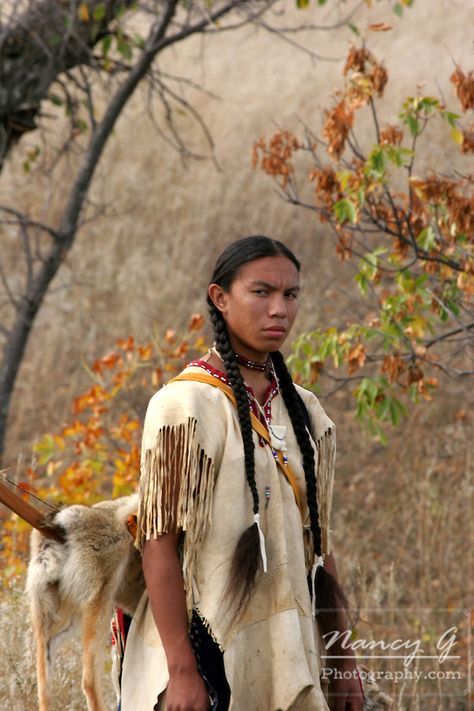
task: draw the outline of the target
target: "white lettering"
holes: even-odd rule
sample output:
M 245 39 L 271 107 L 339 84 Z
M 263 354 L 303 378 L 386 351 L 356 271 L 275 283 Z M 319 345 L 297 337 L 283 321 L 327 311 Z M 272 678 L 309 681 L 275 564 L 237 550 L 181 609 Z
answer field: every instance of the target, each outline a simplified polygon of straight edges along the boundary
M 439 658 L 439 662 L 443 662 L 450 654 L 451 649 L 455 646 L 456 642 L 456 637 L 457 627 L 451 627 L 443 633 L 436 644 L 436 648 L 441 651 Z M 450 635 L 449 638 L 445 639 L 447 635 Z

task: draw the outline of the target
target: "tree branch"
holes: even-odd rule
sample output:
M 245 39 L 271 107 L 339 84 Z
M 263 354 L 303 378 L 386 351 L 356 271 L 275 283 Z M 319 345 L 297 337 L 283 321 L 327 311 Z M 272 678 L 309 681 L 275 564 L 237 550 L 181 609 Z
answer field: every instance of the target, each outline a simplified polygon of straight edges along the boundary
M 36 121 L 43 100 L 47 97 L 50 86 L 62 73 L 78 65 L 91 63 L 90 49 L 100 41 L 119 8 L 129 8 L 134 0 L 87 0 L 88 13 L 92 18 L 98 6 L 105 10 L 103 18 L 92 23 L 81 20 L 78 0 L 63 3 L 56 0 L 38 0 L 30 3 L 27 10 L 19 17 L 12 13 L 8 24 L 0 28 L 0 171 L 8 153 L 23 134 L 36 128 Z
M 6 345 L 0 371 L 0 459 L 3 449 L 9 406 L 14 385 L 33 323 L 49 287 L 77 235 L 79 219 L 91 181 L 108 139 L 125 105 L 149 70 L 156 55 L 167 47 L 203 30 L 209 22 L 214 22 L 236 8 L 246 4 L 241 0 L 229 1 L 200 19 L 172 34 L 166 35 L 175 15 L 178 0 L 168 0 L 163 6 L 162 15 L 151 29 L 144 47 L 130 71 L 113 95 L 101 120 L 92 134 L 90 142 L 79 169 L 57 230 L 55 239 L 28 291 L 19 303 L 14 323 Z

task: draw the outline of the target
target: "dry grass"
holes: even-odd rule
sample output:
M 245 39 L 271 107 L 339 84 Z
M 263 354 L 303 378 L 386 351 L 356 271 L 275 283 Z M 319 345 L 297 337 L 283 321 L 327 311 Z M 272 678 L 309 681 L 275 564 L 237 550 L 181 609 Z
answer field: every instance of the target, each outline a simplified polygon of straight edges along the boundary
M 106 201 L 109 214 L 86 225 L 45 303 L 30 340 L 13 400 L 5 464 L 14 464 L 19 451 L 28 450 L 36 435 L 57 425 L 65 416 L 69 396 L 85 382 L 80 359 L 105 350 L 118 335 L 147 333 L 152 325 L 185 322 L 192 311 L 204 308 L 205 283 L 217 250 L 238 236 L 261 232 L 287 241 L 303 259 L 307 292 L 298 326 L 309 327 L 324 319 L 325 292 L 332 283 L 338 320 L 351 310 L 351 273 L 342 269 L 322 226 L 313 216 L 284 204 L 275 194 L 270 180 L 250 168 L 250 155 L 254 140 L 279 125 L 298 130 L 300 119 L 311 126 L 319 125 L 321 111 L 341 77 L 342 61 L 353 35 L 349 30 L 316 34 L 317 53 L 342 59 L 338 63 L 316 62 L 264 30 L 246 29 L 238 33 L 214 37 L 205 44 L 197 39 L 174 49 L 162 60 L 165 66 L 204 85 L 221 97 L 218 101 L 187 91 L 212 130 L 221 172 L 208 161 L 182 163 L 175 152 L 157 136 L 144 108 L 143 96 L 138 95 L 120 120 L 94 182 L 93 199 Z M 449 100 L 453 96 L 449 81 L 453 60 L 467 64 L 470 48 L 465 36 L 461 3 L 443 0 L 434 14 L 430 3 L 418 2 L 399 22 L 383 2 L 369 15 L 363 11 L 359 26 L 384 18 L 394 24 L 393 32 L 370 35 L 369 45 L 384 58 L 394 79 L 382 106 L 388 120 L 395 119 L 400 100 L 419 83 L 425 82 L 424 91 L 434 93 L 439 87 Z M 41 140 L 35 135 L 25 137 L 1 182 L 0 201 L 29 207 L 41 220 L 57 222 L 68 173 L 75 165 L 71 158 L 54 184 L 45 178 L 28 179 L 20 169 L 25 150 Z M 430 143 L 430 160 L 442 165 L 450 138 Z M 196 143 L 196 126 L 189 116 L 180 117 L 183 136 Z M 17 246 L 5 237 L 1 247 L 11 253 L 12 266 L 19 257 Z M 50 122 L 57 136 L 57 122 Z
M 303 260 L 306 291 L 298 328 L 348 319 L 354 306 L 350 269 L 342 269 L 320 225 L 311 216 L 282 203 L 275 195 L 270 181 L 250 169 L 252 141 L 279 125 L 298 130 L 298 117 L 313 127 L 318 124 L 320 111 L 340 76 L 342 60 L 352 35 L 347 31 L 317 35 L 318 53 L 342 58 L 338 63 L 315 62 L 262 30 L 246 30 L 207 42 L 192 42 L 169 54 L 164 63 L 218 93 L 219 102 L 198 95 L 193 99 L 212 129 L 221 172 L 208 161 L 183 163 L 156 135 L 138 96 L 120 121 L 94 184 L 93 198 L 106 200 L 110 213 L 85 226 L 35 325 L 14 397 L 5 463 L 14 465 L 19 455 L 28 458 L 35 437 L 58 426 L 69 414 L 70 397 L 88 382 L 80 362 L 106 350 L 115 338 L 131 334 L 143 339 L 154 325 L 184 324 L 192 311 L 203 310 L 207 276 L 217 251 L 227 242 L 242 235 L 261 232 L 287 241 Z M 385 450 L 364 437 L 348 413 L 348 398 L 342 395 L 325 404 L 338 426 L 340 455 L 334 509 L 334 542 L 341 575 L 353 606 L 364 608 L 443 608 L 469 605 L 466 581 L 472 572 L 470 553 L 469 488 L 473 483 L 468 461 L 468 428 L 473 422 L 455 422 L 454 415 L 461 405 L 467 411 L 466 391 L 449 384 L 434 403 L 412 414 Z M 454 60 L 471 68 L 463 2 L 418 0 L 399 22 L 382 3 L 377 4 L 370 21 L 387 20 L 395 25 L 393 32 L 371 36 L 369 45 L 384 59 L 394 80 L 383 108 L 388 120 L 394 118 L 399 102 L 419 82 L 427 81 L 424 91 L 435 94 L 438 82 L 448 101 L 453 96 L 448 83 Z M 20 586 L 2 593 L 0 708 L 34 709 L 35 688 L 30 635 Z M 57 221 L 63 195 L 45 179 L 26 180 L 19 167 L 23 151 L 38 140 L 29 135 L 2 178 L 1 201 L 15 200 L 42 218 Z M 72 645 L 57 661 L 55 684 L 56 708 L 82 709 L 76 647 Z M 466 699 L 409 700 L 409 690 L 384 686 L 398 701 L 398 709 L 468 709 Z M 447 143 L 433 142 L 429 158 L 439 165 L 446 161 Z M 199 143 L 193 122 L 182 116 L 182 134 Z M 406 613 L 400 634 L 414 630 L 413 615 Z M 14 267 L 16 247 L 4 237 L 1 250 L 8 250 Z M 358 634 L 368 634 L 368 628 L 359 620 Z
M 420 684 L 380 681 L 380 687 L 396 701 L 396 711 L 459 711 L 469 708 L 469 700 L 462 695 L 467 685 L 468 645 L 468 619 L 456 611 L 470 606 L 472 599 L 472 526 L 469 501 L 472 496 L 472 465 L 469 436 L 473 420 L 456 420 L 460 392 L 451 397 L 412 414 L 406 427 L 395 434 L 386 449 L 363 437 L 350 415 L 342 413 L 345 397 L 341 396 L 338 405 L 339 450 L 336 493 L 333 514 L 333 543 L 341 580 L 348 596 L 358 637 L 365 639 L 423 639 L 425 654 L 447 628 L 458 624 L 456 653 L 462 657 L 452 668 L 462 670 L 462 680 L 445 680 L 436 688 L 431 681 Z M 13 711 L 34 708 L 35 688 L 31 634 L 21 582 L 3 592 L 0 602 L 2 617 L 0 651 L 3 664 L 0 680 L 0 707 L 9 707 Z M 80 693 L 80 652 L 78 642 L 73 639 L 57 658 L 54 667 L 55 709 L 83 709 Z M 372 671 L 390 668 L 378 660 L 364 661 Z M 109 686 L 110 709 L 114 708 L 113 695 Z M 327 409 L 334 418 L 334 408 L 332 402 Z M 392 667 L 400 671 L 401 665 L 392 663 Z
M 0 640 L 0 657 L 2 661 L 2 673 L 0 679 L 0 708 L 12 711 L 31 711 L 37 707 L 34 645 L 29 624 L 29 611 L 23 591 L 23 580 L 12 581 L 0 594 L 1 633 Z M 55 654 L 54 670 L 52 676 L 52 711 L 81 711 L 86 707 L 81 691 L 81 670 L 80 661 L 81 649 L 78 637 L 73 634 L 64 641 Z M 105 662 L 104 683 L 104 696 L 111 710 L 116 707 L 115 696 L 110 680 L 110 659 Z
M 334 503 L 334 547 L 339 563 L 340 576 L 354 608 L 355 627 L 359 636 L 365 639 L 393 639 L 394 635 L 404 640 L 422 638 L 425 654 L 436 654 L 435 645 L 442 633 L 454 625 L 458 626 L 456 652 L 462 658 L 449 668 L 462 671 L 462 680 L 443 680 L 437 687 L 433 681 L 421 683 L 417 689 L 411 681 L 406 684 L 383 681 L 381 687 L 397 701 L 396 709 L 469 709 L 470 701 L 463 694 L 468 685 L 471 647 L 473 558 L 472 494 L 473 476 L 472 447 L 472 417 L 466 418 L 459 411 L 461 402 L 465 405 L 463 390 L 459 389 L 445 398 L 411 414 L 406 424 L 392 436 L 387 449 L 362 437 L 350 415 L 338 415 L 339 447 L 336 495 Z M 373 661 L 367 665 L 373 669 L 387 668 L 383 662 Z M 429 667 L 426 662 L 420 662 L 420 669 L 425 672 Z M 461 612 L 470 608 L 471 618 Z M 423 696 L 428 693 L 434 694 L 434 698 Z

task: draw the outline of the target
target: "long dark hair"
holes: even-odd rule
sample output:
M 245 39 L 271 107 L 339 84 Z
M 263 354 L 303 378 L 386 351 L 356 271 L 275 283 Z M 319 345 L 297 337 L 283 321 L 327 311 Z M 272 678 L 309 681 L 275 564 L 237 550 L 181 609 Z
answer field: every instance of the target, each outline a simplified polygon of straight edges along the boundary
M 282 354 L 277 351 L 271 354 L 281 393 L 288 411 L 302 456 L 306 487 L 313 547 L 316 555 L 321 556 L 321 534 L 317 501 L 317 484 L 314 454 L 307 428 L 301 399 L 295 388 Z M 245 385 L 236 360 L 224 318 L 208 295 L 207 301 L 217 349 L 223 361 L 231 387 L 235 395 L 244 451 L 246 479 L 251 493 L 254 514 L 259 513 L 259 498 L 255 478 L 255 463 L 250 408 Z M 229 290 L 238 272 L 243 265 L 258 259 L 271 256 L 286 256 L 300 272 L 300 263 L 288 247 L 281 242 L 264 236 L 250 236 L 234 242 L 225 249 L 217 260 L 210 282 L 221 286 L 225 291 Z M 259 535 L 257 525 L 253 523 L 241 536 L 235 549 L 225 596 L 230 597 L 235 605 L 235 616 L 239 615 L 244 609 L 253 591 L 260 563 Z M 329 611 L 348 606 L 337 581 L 320 565 L 317 570 L 316 583 L 319 612 L 318 618 L 322 634 L 335 629 L 336 616 Z

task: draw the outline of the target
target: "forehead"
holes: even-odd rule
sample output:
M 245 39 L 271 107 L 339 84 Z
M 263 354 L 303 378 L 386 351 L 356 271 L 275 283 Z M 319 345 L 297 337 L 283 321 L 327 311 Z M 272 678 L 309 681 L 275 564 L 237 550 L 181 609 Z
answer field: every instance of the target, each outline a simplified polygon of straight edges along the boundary
M 237 273 L 236 278 L 244 282 L 263 281 L 273 285 L 297 286 L 299 283 L 299 273 L 296 267 L 292 261 L 283 255 L 264 257 L 256 259 L 243 265 Z

